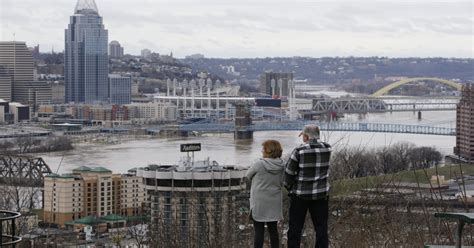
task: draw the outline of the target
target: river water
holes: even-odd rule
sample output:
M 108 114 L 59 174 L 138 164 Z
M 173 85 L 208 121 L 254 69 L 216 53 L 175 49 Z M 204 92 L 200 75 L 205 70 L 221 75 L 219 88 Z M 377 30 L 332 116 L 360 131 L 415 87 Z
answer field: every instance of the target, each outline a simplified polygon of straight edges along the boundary
M 285 153 L 289 153 L 296 146 L 302 142 L 298 131 L 266 131 L 264 132 L 255 132 L 253 140 L 235 141 L 232 133 L 218 134 L 207 134 L 197 137 L 162 139 L 147 139 L 128 141 L 113 145 L 93 144 L 85 144 L 77 145 L 73 151 L 49 153 L 41 155 L 52 170 L 62 173 L 66 173 L 79 166 L 101 166 L 109 169 L 117 173 L 122 173 L 134 167 L 143 167 L 149 164 L 174 164 L 187 153 L 180 153 L 179 145 L 185 143 L 202 143 L 202 151 L 195 153 L 195 159 L 204 159 L 209 158 L 223 164 L 248 167 L 253 160 L 261 157 L 261 144 L 268 139 L 275 139 L 281 142 Z M 333 145 L 334 149 L 340 149 L 347 146 L 362 147 L 369 149 L 390 145 L 399 142 L 411 142 L 418 146 L 425 146 L 436 147 L 443 155 L 451 154 L 455 145 L 455 136 L 448 136 L 384 133 L 350 132 L 328 132 L 322 131 L 322 139 Z M 417 113 L 411 112 L 378 113 L 374 114 L 355 114 L 347 115 L 338 121 L 351 122 L 394 123 L 400 124 L 423 125 L 446 127 L 455 127 L 455 111 L 433 111 L 422 113 L 422 120 L 418 119 Z M 319 86 L 306 85 L 298 86 L 297 90 L 312 94 L 324 94 L 333 97 L 339 97 L 349 93 L 334 90 L 329 86 Z
M 147 166 L 149 164 L 174 164 L 186 153 L 179 152 L 179 145 L 183 143 L 202 143 L 202 151 L 195 153 L 195 159 L 204 159 L 208 157 L 222 164 L 248 166 L 255 159 L 261 156 L 261 143 L 267 139 L 275 139 L 281 142 L 285 153 L 291 152 L 292 148 L 301 143 L 298 131 L 267 131 L 254 133 L 254 140 L 240 141 L 234 141 L 232 133 L 220 134 L 207 134 L 197 137 L 161 139 L 150 139 L 127 141 L 115 145 L 92 144 L 80 144 L 74 150 L 66 152 L 58 152 L 41 155 L 53 171 L 57 170 L 61 173 L 66 173 L 79 166 L 102 166 L 116 172 L 125 172 L 131 168 Z M 455 136 L 448 136 L 384 133 L 350 132 L 326 132 L 322 131 L 322 139 L 330 143 L 337 149 L 347 146 L 364 147 L 368 149 L 389 145 L 403 141 L 411 142 L 418 146 L 428 146 L 436 148 L 445 155 L 451 154 L 455 143 Z M 416 113 L 410 112 L 383 113 L 360 115 L 348 115 L 340 121 L 394 123 L 455 127 L 455 111 L 435 111 L 422 113 L 423 119 L 418 120 Z

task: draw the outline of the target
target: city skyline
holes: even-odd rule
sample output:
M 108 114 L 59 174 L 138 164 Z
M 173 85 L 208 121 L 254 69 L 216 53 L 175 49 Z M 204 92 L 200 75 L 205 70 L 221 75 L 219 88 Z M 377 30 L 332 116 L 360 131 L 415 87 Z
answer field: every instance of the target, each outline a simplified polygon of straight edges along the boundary
M 147 48 L 157 53 L 168 54 L 172 51 L 176 58 L 200 52 L 207 57 L 229 58 L 276 57 L 305 56 L 312 57 L 335 56 L 358 56 L 419 57 L 451 57 L 474 58 L 473 7 L 472 1 L 440 2 L 431 2 L 426 0 L 394 2 L 390 1 L 318 2 L 258 1 L 207 1 L 196 3 L 189 1 L 154 1 L 96 0 L 101 15 L 107 23 L 110 39 L 119 41 L 125 49 L 125 53 L 138 55 L 142 49 Z M 40 44 L 41 52 L 60 51 L 64 49 L 64 26 L 72 12 L 77 1 L 45 0 L 32 11 L 31 4 L 26 1 L 3 0 L 0 4 L 1 40 L 13 40 L 13 32 L 17 40 L 26 41 L 29 46 Z

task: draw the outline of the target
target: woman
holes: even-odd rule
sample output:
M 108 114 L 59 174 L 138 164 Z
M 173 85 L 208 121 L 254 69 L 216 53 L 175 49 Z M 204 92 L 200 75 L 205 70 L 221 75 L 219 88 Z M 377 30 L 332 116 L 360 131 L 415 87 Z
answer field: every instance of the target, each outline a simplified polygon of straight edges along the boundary
M 263 157 L 254 161 L 247 173 L 246 177 L 251 181 L 250 208 L 252 217 L 254 224 L 254 247 L 259 248 L 263 247 L 264 239 L 264 227 L 266 223 L 270 235 L 271 247 L 275 248 L 279 247 L 279 238 L 277 224 L 278 221 L 283 219 L 282 206 L 282 179 L 284 166 L 284 162 L 281 158 L 282 152 L 282 148 L 279 142 L 275 140 L 268 140 L 262 143 L 263 148 L 262 153 Z

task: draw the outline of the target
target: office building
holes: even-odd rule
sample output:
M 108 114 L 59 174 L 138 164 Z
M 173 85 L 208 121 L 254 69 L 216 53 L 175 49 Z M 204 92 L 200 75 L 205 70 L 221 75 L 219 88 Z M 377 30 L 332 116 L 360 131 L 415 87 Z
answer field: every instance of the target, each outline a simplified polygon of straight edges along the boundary
M 461 95 L 461 99 L 457 106 L 456 115 L 456 146 L 454 150 L 455 154 L 462 158 L 461 159 L 471 163 L 474 162 L 474 86 L 470 85 L 465 85 L 462 89 Z
M 150 58 L 152 53 L 151 50 L 147 49 L 143 49 L 142 51 L 141 49 L 141 57 L 147 59 L 149 59 Z
M 243 180 L 246 170 L 237 168 L 233 166 L 221 166 L 215 161 L 206 160 L 193 162 L 188 156 L 177 165 L 150 165 L 145 168 L 136 169 L 136 176 L 144 178 L 146 194 L 149 196 L 147 205 L 150 209 L 151 218 L 150 229 L 160 231 L 155 234 L 162 247 L 186 247 L 190 246 L 203 247 L 213 246 L 218 247 L 227 247 L 226 240 L 238 243 L 238 240 L 247 240 L 248 238 L 243 237 L 244 231 L 238 228 L 243 223 L 248 223 L 248 215 L 244 214 L 248 209 L 248 197 Z
M 10 75 L 12 82 L 21 81 L 34 81 L 34 63 L 32 55 L 30 51 L 27 47 L 25 42 L 14 41 L 16 42 L 0 42 L 0 64 L 4 69 L 6 74 Z
M 121 46 L 119 42 L 114 40 L 115 41 L 111 41 L 109 45 L 109 54 L 110 58 L 121 58 L 124 54 L 124 50 L 122 46 Z
M 260 87 L 260 92 L 267 95 L 274 97 L 278 96 L 281 97 L 289 97 L 289 81 L 293 80 L 293 73 L 271 72 L 266 72 L 261 76 Z
M 65 67 L 64 71 L 65 75 L 65 80 L 66 102 L 84 103 L 107 102 L 108 98 L 108 32 L 104 27 L 96 5 L 94 0 L 78 0 L 74 13 L 70 18 L 70 23 L 65 31 Z
M 8 74 L 7 74 L 5 69 L 4 67 L 0 65 L 0 99 L 2 99 L 6 101 L 12 101 L 12 77 Z
M 114 74 L 110 74 L 109 77 L 109 102 L 112 104 L 130 104 L 131 102 L 131 92 L 132 80 L 130 75 L 122 76 L 123 75 Z
M 44 81 L 16 81 L 13 85 L 13 101 L 18 102 L 25 104 L 32 105 L 47 104 L 51 102 L 52 94 L 52 90 L 51 86 L 48 82 Z
M 45 177 L 44 182 L 44 222 L 49 223 L 53 223 L 63 227 L 67 225 L 74 225 L 76 221 L 89 217 L 93 217 L 99 222 L 101 221 L 106 222 L 110 216 L 118 217 L 121 221 L 123 217 L 132 216 L 141 216 L 143 213 L 143 207 L 146 197 L 142 181 L 142 178 L 128 174 L 114 174 L 109 170 L 102 167 L 90 167 L 82 166 L 73 170 L 72 173 L 60 175 L 56 174 L 51 174 Z
M 34 81 L 34 64 L 31 52 L 26 46 L 25 42 L 0 42 L 0 98 L 1 98 L 7 101 L 18 101 L 27 104 L 27 101 L 23 102 L 22 99 L 23 92 L 15 92 L 15 89 L 21 89 L 25 83 L 30 83 Z

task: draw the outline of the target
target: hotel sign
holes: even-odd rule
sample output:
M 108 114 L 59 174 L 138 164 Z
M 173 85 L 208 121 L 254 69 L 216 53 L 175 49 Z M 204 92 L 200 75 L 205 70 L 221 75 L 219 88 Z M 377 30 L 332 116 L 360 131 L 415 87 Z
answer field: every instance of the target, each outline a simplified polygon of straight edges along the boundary
M 192 143 L 190 144 L 181 144 L 180 147 L 180 151 L 183 152 L 188 152 L 201 151 L 201 144 L 199 143 Z

